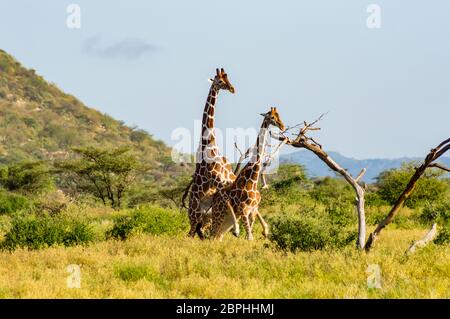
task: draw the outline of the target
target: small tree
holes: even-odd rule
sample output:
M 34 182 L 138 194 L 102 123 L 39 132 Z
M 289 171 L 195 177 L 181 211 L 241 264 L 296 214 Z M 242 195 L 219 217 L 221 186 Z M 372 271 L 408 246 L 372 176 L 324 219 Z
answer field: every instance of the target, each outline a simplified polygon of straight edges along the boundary
M 109 204 L 114 208 L 120 208 L 125 194 L 130 185 L 135 181 L 138 176 L 147 170 L 139 162 L 135 156 L 129 153 L 129 149 L 125 147 L 121 147 L 113 150 L 108 150 L 91 147 L 85 148 L 77 148 L 73 150 L 79 157 L 78 159 L 61 162 L 56 165 L 66 174 L 66 181 L 73 188 L 80 192 L 91 194 L 102 201 L 105 205 Z
M 44 162 L 39 161 L 35 162 L 26 162 L 13 164 L 1 167 L 0 170 L 0 186 L 9 191 L 22 193 L 23 194 L 38 194 L 49 190 L 54 187 L 54 180 L 47 165 Z

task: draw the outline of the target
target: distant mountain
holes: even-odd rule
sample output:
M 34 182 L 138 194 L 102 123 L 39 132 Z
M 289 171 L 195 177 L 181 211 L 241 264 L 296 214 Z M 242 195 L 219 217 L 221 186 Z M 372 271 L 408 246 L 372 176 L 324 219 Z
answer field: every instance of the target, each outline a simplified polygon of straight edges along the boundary
M 423 158 L 416 157 L 412 158 L 406 157 L 391 159 L 366 159 L 362 160 L 346 157 L 337 152 L 329 151 L 328 153 L 336 162 L 355 176 L 364 168 L 367 170 L 364 176 L 363 180 L 370 183 L 375 181 L 375 179 L 382 171 L 400 167 L 402 163 L 413 161 L 423 161 L 426 154 L 425 153 Z M 288 163 L 299 164 L 304 165 L 311 177 L 331 176 L 335 176 L 334 172 L 312 152 L 305 150 L 302 150 L 288 154 L 280 155 L 280 163 Z M 448 167 L 450 167 L 450 157 L 443 157 L 438 161 L 444 164 Z
M 153 168 L 147 177 L 161 184 L 174 176 L 183 169 L 171 160 L 171 149 L 161 141 L 157 141 L 148 133 L 142 130 L 129 127 L 107 115 L 86 106 L 75 97 L 63 92 L 53 84 L 48 82 L 31 69 L 26 69 L 10 55 L 0 49 L 0 164 L 30 160 L 48 160 L 59 159 L 67 157 L 71 148 L 76 147 L 93 146 L 107 148 L 122 146 L 128 146 L 140 159 L 144 163 Z

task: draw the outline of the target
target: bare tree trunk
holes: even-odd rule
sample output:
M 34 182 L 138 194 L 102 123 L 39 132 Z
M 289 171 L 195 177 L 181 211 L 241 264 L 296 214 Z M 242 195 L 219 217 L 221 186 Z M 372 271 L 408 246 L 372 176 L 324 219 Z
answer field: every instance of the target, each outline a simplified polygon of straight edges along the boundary
M 368 251 L 372 248 L 373 245 L 383 228 L 392 222 L 396 214 L 400 209 L 413 191 L 418 180 L 424 173 L 428 167 L 435 167 L 449 171 L 447 170 L 449 169 L 441 165 L 433 162 L 446 152 L 450 147 L 450 138 L 449 138 L 430 151 L 430 152 L 426 157 L 423 164 L 417 168 L 415 172 L 408 183 L 405 189 L 400 196 L 384 220 L 380 222 L 376 228 L 371 234 L 368 239 L 364 248 Z
M 358 182 L 362 177 L 367 169 L 363 169 L 360 173 L 357 178 L 353 178 L 350 174 L 332 159 L 327 153 L 317 146 L 310 144 L 306 142 L 296 143 L 295 142 L 291 144 L 295 147 L 303 147 L 311 151 L 317 155 L 320 159 L 326 163 L 329 168 L 343 176 L 346 181 L 351 185 L 354 190 L 356 194 L 356 205 L 358 221 L 358 234 L 357 247 L 363 250 L 366 239 L 365 205 L 365 191 L 363 187 L 358 184 Z
M 407 251 L 404 253 L 407 255 L 415 252 L 417 248 L 421 248 L 425 246 L 437 236 L 437 225 L 438 224 L 434 223 L 431 229 L 422 239 L 417 241 L 411 245 Z
M 281 141 L 274 151 L 268 156 L 266 160 L 263 164 L 262 170 L 260 175 L 261 177 L 261 181 L 262 189 L 266 189 L 269 188 L 269 184 L 267 183 L 266 176 L 266 171 L 267 169 L 272 163 L 273 158 L 277 155 L 281 147 L 287 143 L 288 141 L 288 139 L 284 139 L 286 140 Z
M 365 173 L 364 168 L 357 177 L 353 178 L 346 170 L 341 167 L 323 150 L 321 145 L 312 138 L 305 135 L 309 131 L 321 130 L 314 126 L 317 122 L 321 120 L 324 114 L 317 119 L 310 123 L 304 122 L 303 126 L 300 130 L 295 140 L 288 139 L 282 134 L 277 138 L 281 141 L 287 141 L 286 143 L 299 148 L 305 148 L 317 155 L 329 168 L 343 176 L 348 183 L 352 186 L 356 193 L 356 205 L 358 216 L 358 238 L 357 247 L 369 251 L 382 229 L 392 222 L 395 215 L 403 205 L 414 189 L 416 182 L 423 174 L 428 167 L 435 167 L 449 172 L 450 169 L 440 164 L 434 162 L 450 148 L 450 138 L 439 144 L 436 148 L 432 149 L 425 159 L 424 163 L 420 167 L 416 168 L 416 171 L 397 201 L 394 205 L 385 219 L 379 223 L 374 232 L 373 231 L 365 243 L 366 231 L 364 201 L 365 189 L 358 182 Z
M 356 205 L 358 220 L 358 233 L 357 248 L 364 249 L 366 238 L 365 206 L 365 188 L 358 184 L 358 183 L 366 171 L 365 167 L 355 179 L 343 168 L 338 164 L 323 150 L 321 145 L 305 135 L 307 131 L 314 130 L 319 130 L 320 128 L 311 127 L 322 118 L 323 114 L 315 121 L 308 124 L 304 121 L 304 126 L 300 131 L 296 139 L 292 141 L 288 140 L 286 143 L 299 148 L 304 148 L 312 152 L 320 158 L 329 168 L 343 176 L 346 181 L 352 186 L 356 194 Z M 284 140 L 287 138 L 281 135 L 278 140 Z

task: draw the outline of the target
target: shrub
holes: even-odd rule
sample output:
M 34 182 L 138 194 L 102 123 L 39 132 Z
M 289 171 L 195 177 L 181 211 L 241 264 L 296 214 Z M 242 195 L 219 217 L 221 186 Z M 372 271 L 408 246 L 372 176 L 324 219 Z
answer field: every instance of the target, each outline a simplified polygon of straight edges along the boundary
M 30 208 L 31 207 L 31 203 L 29 202 L 27 198 L 21 195 L 4 191 L 0 191 L 0 214 L 9 214 L 26 209 Z
M 421 215 L 420 213 L 420 218 L 423 222 L 427 223 L 434 222 L 442 223 L 446 223 L 450 222 L 450 199 L 446 198 L 447 199 L 433 203 L 428 203 L 423 209 Z
M 450 243 L 450 222 L 447 222 L 440 230 L 439 228 L 438 236 L 435 238 L 434 243 L 441 245 Z
M 187 230 L 188 225 L 186 216 L 174 210 L 165 209 L 155 206 L 149 206 L 145 207 L 142 207 L 132 211 L 131 215 L 125 215 L 116 218 L 113 228 L 108 233 L 108 237 L 111 237 L 121 239 L 125 239 L 135 233 L 141 232 L 156 235 L 166 234 L 169 235 L 174 235 Z
M 414 190 L 405 203 L 406 207 L 415 208 L 421 206 L 428 201 L 435 201 L 445 196 L 446 192 L 448 192 L 448 184 L 445 180 L 438 178 L 444 174 L 444 172 L 439 170 L 427 170 L 423 176 L 418 180 Z M 377 181 L 378 193 L 382 199 L 386 201 L 390 204 L 394 204 L 407 185 L 415 170 L 412 162 L 408 164 L 404 164 L 401 168 L 388 170 L 383 172 L 378 176 Z
M 18 216 L 12 220 L 10 229 L 5 235 L 0 248 L 5 249 L 12 250 L 18 247 L 26 247 L 32 249 L 37 249 L 59 244 L 60 245 L 69 246 L 87 243 L 94 240 L 94 235 L 88 224 L 81 221 L 77 221 L 66 217 L 50 217 L 48 216 L 38 217 L 34 215 L 28 216 Z
M 381 196 L 377 191 L 373 191 L 369 185 L 369 188 L 367 192 L 366 191 L 365 200 L 366 206 L 378 207 L 385 206 L 389 205 L 389 203 L 381 197 Z
M 61 190 L 57 190 L 57 191 L 45 194 L 41 196 L 35 200 L 35 211 L 46 212 L 51 215 L 55 215 L 63 211 L 67 207 L 69 203 L 69 199 Z
M 354 202 L 355 194 L 353 190 L 349 184 L 345 180 L 338 178 L 324 177 L 326 178 L 316 180 L 314 183 L 314 188 L 310 192 L 310 196 L 315 200 L 328 205 L 334 202 L 345 202 L 352 203 Z
M 286 216 L 278 216 L 270 218 L 271 230 L 270 240 L 279 248 L 283 250 L 288 250 L 294 252 L 299 251 L 308 251 L 324 249 L 333 247 L 337 248 L 345 246 L 356 239 L 356 232 L 344 228 L 332 223 L 328 220 L 322 220 L 318 217 L 295 215 Z
M 38 161 L 36 162 L 24 162 L 1 167 L 0 170 L 0 184 L 6 189 L 10 191 L 15 191 L 27 194 L 34 193 L 38 194 L 41 193 L 46 192 L 54 188 L 54 182 L 47 165 L 43 162 Z
M 285 190 L 294 186 L 300 186 L 307 183 L 308 180 L 305 169 L 303 166 L 295 164 L 283 164 L 278 167 L 276 174 L 268 174 L 268 182 L 271 183 L 276 190 Z
M 268 207 L 277 204 L 281 204 L 282 206 L 296 204 L 300 202 L 304 202 L 308 197 L 308 190 L 312 185 L 306 174 L 304 167 L 296 164 L 281 164 L 275 174 L 266 174 L 266 178 L 269 188 L 261 190 L 262 196 L 261 207 Z
M 337 201 L 333 203 L 326 207 L 325 212 L 327 213 L 330 220 L 334 225 L 347 226 L 356 225 L 357 221 L 357 217 L 355 205 L 351 205 L 350 203 L 346 202 L 339 202 Z

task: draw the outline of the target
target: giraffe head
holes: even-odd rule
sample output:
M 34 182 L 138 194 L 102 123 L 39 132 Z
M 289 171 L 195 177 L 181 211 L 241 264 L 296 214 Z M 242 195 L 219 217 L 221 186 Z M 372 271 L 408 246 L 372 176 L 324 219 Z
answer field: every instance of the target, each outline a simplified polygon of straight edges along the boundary
M 227 75 L 222 67 L 219 71 L 218 67 L 216 70 L 216 75 L 213 79 L 209 79 L 218 90 L 227 90 L 232 93 L 234 94 L 235 90 L 233 86 L 228 79 Z
M 270 111 L 261 114 L 268 125 L 272 125 L 277 127 L 282 131 L 286 130 L 285 129 L 285 126 L 281 119 L 277 110 L 276 107 L 271 107 Z

